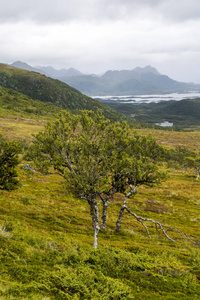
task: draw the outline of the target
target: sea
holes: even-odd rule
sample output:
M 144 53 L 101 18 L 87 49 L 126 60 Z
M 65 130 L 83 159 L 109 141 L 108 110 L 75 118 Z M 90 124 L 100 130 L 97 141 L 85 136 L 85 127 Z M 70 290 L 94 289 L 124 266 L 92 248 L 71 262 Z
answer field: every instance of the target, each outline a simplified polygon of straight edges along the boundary
M 115 101 L 119 103 L 140 104 L 147 104 L 152 102 L 157 103 L 163 101 L 168 101 L 172 100 L 179 101 L 185 99 L 193 99 L 200 98 L 200 92 L 188 92 L 186 93 L 176 93 L 164 94 L 144 95 L 135 95 L 115 96 L 92 96 L 92 98 L 97 99 L 104 102 L 109 101 Z

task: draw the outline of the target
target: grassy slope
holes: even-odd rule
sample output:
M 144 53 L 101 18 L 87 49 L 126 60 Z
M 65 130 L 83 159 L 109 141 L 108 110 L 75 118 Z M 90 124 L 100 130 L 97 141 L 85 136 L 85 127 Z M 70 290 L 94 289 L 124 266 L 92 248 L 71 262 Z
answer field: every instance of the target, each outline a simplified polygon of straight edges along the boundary
M 9 139 L 13 139 L 16 137 L 19 139 L 23 139 L 30 138 L 33 133 L 37 133 L 45 125 L 46 121 L 54 119 L 63 109 L 56 106 L 51 103 L 34 100 L 27 96 L 21 93 L 15 91 L 11 89 L 0 87 L 0 133 L 7 137 Z
M 124 120 L 127 118 L 123 115 L 118 113 L 106 105 L 98 101 L 88 97 L 82 94 L 75 89 L 60 81 L 45 76 L 38 73 L 28 71 L 0 64 L 0 86 L 12 89 L 16 91 L 24 94 L 35 100 L 40 100 L 44 102 L 49 102 L 59 107 L 71 110 L 72 111 L 77 111 L 83 109 L 94 110 L 101 109 L 106 117 L 115 120 Z
M 64 186 L 56 175 L 42 176 L 38 173 L 28 174 L 20 170 L 21 188 L 14 192 L 0 191 L 0 222 L 6 229 L 0 236 L 1 246 L 0 250 L 2 270 L 0 280 L 0 291 L 1 299 L 15 299 L 21 297 L 25 299 L 181 299 L 199 299 L 200 261 L 198 246 L 193 246 L 179 239 L 175 245 L 162 237 L 158 240 L 151 227 L 152 240 L 148 239 L 143 228 L 126 214 L 123 223 L 123 231 L 119 234 L 115 234 L 114 230 L 116 217 L 119 210 L 120 201 L 111 202 L 107 232 L 99 234 L 99 247 L 97 251 L 92 250 L 93 233 L 87 205 L 66 192 Z M 130 207 L 138 214 L 148 217 L 155 218 L 164 223 L 176 226 L 189 234 L 199 236 L 198 231 L 199 214 L 200 210 L 199 184 L 181 173 L 174 176 L 160 187 L 152 190 L 142 188 L 134 199 L 130 201 Z M 115 213 L 110 213 L 113 208 Z M 102 289 L 106 289 L 105 295 Z
M 121 195 L 117 195 L 112 202 L 109 209 L 107 231 L 99 233 L 99 250 L 92 250 L 93 234 L 88 207 L 86 203 L 77 199 L 67 191 L 61 178 L 55 174 L 44 176 L 37 172 L 29 173 L 19 168 L 19 177 L 22 185 L 18 190 L 10 192 L 0 190 L 0 255 L 1 259 L 0 288 L 0 299 L 139 299 L 200 299 L 200 257 L 199 246 L 185 242 L 179 235 L 175 244 L 163 238 L 162 233 L 158 239 L 154 229 L 150 224 L 151 241 L 146 235 L 144 228 L 126 213 L 124 218 L 122 232 L 118 234 L 114 232 L 116 219 L 119 212 Z M 169 171 L 170 177 L 162 185 L 151 189 L 143 187 L 139 188 L 137 194 L 129 203 L 130 208 L 139 215 L 156 219 L 167 225 L 171 225 L 188 234 L 197 237 L 197 244 L 200 239 L 199 225 L 200 205 L 200 195 L 199 191 L 200 183 L 195 181 L 195 174 L 191 171 L 185 172 L 179 171 L 175 172 Z M 42 116 L 29 112 L 15 111 L 5 107 L 1 112 L 0 129 L 9 138 L 31 138 L 31 132 L 36 132 L 44 126 L 46 119 L 54 117 L 54 112 Z M 152 134 L 157 137 L 160 143 L 164 143 L 169 148 L 180 144 L 194 150 L 199 150 L 199 132 L 192 133 L 172 132 L 153 130 Z M 141 129 L 141 134 L 149 134 L 148 130 Z

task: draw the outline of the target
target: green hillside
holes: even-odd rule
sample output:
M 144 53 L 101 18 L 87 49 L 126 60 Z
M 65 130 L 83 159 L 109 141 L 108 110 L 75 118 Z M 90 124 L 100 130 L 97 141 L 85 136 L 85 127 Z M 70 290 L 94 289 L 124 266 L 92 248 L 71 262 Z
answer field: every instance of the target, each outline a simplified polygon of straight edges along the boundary
M 157 103 L 141 104 L 117 103 L 117 101 L 106 101 L 107 105 L 116 110 L 117 112 L 122 113 L 127 116 L 132 116 L 136 121 L 143 122 L 151 124 L 160 123 L 166 121 L 166 120 L 173 123 L 175 129 L 195 129 L 199 130 L 200 126 L 200 99 L 186 99 L 179 101 L 165 101 Z
M 98 101 L 86 96 L 82 94 L 78 91 L 64 83 L 58 80 L 52 79 L 50 78 L 35 72 L 32 72 L 0 64 L 0 86 L 7 88 L 12 89 L 18 92 L 22 93 L 35 100 L 39 100 L 43 102 L 49 102 L 59 107 L 73 111 L 76 111 L 84 109 L 93 110 L 101 109 L 106 117 L 115 120 L 124 120 L 127 118 L 121 114 L 117 113 L 109 107 Z
M 63 110 L 63 108 L 55 106 L 55 105 L 50 102 L 43 102 L 39 100 L 34 100 L 28 96 L 27 96 L 12 89 L 4 88 L 0 86 L 0 105 L 1 109 L 0 112 L 0 117 L 3 118 L 7 118 L 8 116 L 13 118 L 15 117 L 20 118 L 20 117 L 24 118 L 28 118 L 41 120 L 43 118 L 46 120 L 56 116 L 59 112 Z
M 165 120 L 167 120 L 174 123 L 175 126 L 181 128 L 195 126 L 200 126 L 200 99 L 185 99 L 187 100 L 175 101 L 165 102 L 165 103 L 158 105 L 149 105 L 150 110 L 149 108 L 143 115 L 140 115 L 136 116 L 136 119 L 146 122 L 154 123 L 155 122 L 162 122 Z

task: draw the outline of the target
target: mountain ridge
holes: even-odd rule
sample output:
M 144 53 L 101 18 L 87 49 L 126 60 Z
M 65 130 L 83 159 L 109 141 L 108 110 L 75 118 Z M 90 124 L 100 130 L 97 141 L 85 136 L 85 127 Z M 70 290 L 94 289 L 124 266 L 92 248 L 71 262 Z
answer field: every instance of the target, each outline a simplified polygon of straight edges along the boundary
M 51 66 L 38 66 L 38 70 L 39 69 L 43 71 L 48 75 L 53 78 L 57 78 L 57 79 L 61 77 L 69 77 L 85 75 L 83 73 L 76 69 L 71 67 L 72 68 L 67 69 L 63 68 L 58 70 L 54 68 Z
M 200 90 L 200 85 L 198 84 L 181 82 L 171 79 L 169 76 L 161 74 L 157 69 L 149 65 L 143 68 L 137 67 L 131 70 L 107 70 L 104 74 L 100 76 L 92 74 L 90 75 L 83 74 L 76 76 L 58 77 L 56 78 L 64 82 L 77 89 L 83 93 L 91 96 L 98 95 L 110 95 L 147 94 L 151 94 L 162 93 L 160 94 L 179 92 L 198 91 Z
M 133 94 L 137 95 L 146 94 L 162 94 L 178 92 L 179 93 L 183 93 L 191 91 L 200 91 L 200 85 L 198 84 L 181 82 L 171 79 L 169 76 L 161 74 L 155 67 L 149 65 L 143 68 L 137 67 L 131 70 L 108 70 L 103 75 L 89 74 L 84 74 L 73 68 L 57 70 L 50 66 L 48 67 L 44 67 L 38 66 L 35 70 L 52 78 L 57 79 L 67 84 L 85 94 L 89 96 L 93 96 L 100 95 L 98 96 L 113 95 L 124 95 Z M 23 67 L 23 62 L 19 67 Z M 25 66 L 27 69 L 27 64 Z M 34 68 L 30 66 L 30 68 Z
M 14 62 L 8 66 L 14 67 L 25 70 L 33 72 L 39 73 L 43 75 L 47 75 L 47 73 L 46 73 L 42 70 L 38 68 L 34 67 L 31 66 L 24 62 L 19 61 L 15 61 L 17 62 Z

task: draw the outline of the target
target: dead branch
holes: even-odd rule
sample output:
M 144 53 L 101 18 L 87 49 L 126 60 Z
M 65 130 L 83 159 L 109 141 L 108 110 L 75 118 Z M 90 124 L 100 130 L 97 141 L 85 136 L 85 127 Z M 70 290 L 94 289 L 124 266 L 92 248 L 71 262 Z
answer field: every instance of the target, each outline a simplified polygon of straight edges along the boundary
M 135 217 L 137 221 L 141 223 L 144 227 L 147 233 L 149 238 L 151 238 L 149 231 L 147 227 L 144 223 L 145 222 L 150 222 L 154 223 L 156 229 L 157 235 L 158 233 L 158 228 L 160 228 L 163 233 L 167 239 L 168 239 L 173 242 L 175 242 L 175 240 L 169 237 L 168 233 L 167 235 L 167 230 L 168 230 L 175 231 L 181 235 L 186 241 L 190 241 L 194 243 L 191 238 L 184 233 L 177 229 L 177 228 L 164 225 L 157 221 L 153 219 L 144 218 L 139 216 L 138 216 L 134 213 L 133 213 L 125 204 L 124 209 L 126 209 L 128 213 Z M 167 229 L 166 231 L 165 228 Z

